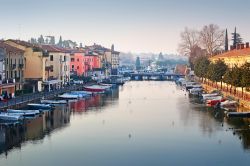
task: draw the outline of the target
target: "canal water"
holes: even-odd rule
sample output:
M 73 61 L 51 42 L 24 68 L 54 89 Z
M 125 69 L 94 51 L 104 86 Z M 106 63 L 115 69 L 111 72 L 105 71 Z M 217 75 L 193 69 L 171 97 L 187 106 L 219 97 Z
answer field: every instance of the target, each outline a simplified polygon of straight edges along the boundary
M 172 82 L 161 82 L 153 81 L 133 82 L 127 83 L 122 87 L 107 94 L 98 95 L 86 100 L 72 101 L 66 106 L 58 106 L 53 112 L 44 114 L 44 115 L 32 120 L 28 120 L 25 124 L 11 127 L 0 127 L 0 166 L 52 166 L 85 165 L 89 166 L 102 165 L 145 165 L 216 165 L 249 165 L 250 161 L 250 131 L 249 129 L 250 119 L 235 118 L 231 119 L 225 118 L 223 111 L 206 108 L 194 98 L 190 98 L 183 90 Z

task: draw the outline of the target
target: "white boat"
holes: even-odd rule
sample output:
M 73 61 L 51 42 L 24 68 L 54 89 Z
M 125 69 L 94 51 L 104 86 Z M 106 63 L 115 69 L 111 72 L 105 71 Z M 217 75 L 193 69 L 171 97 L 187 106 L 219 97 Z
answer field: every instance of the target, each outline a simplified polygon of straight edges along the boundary
M 12 114 L 10 113 L 5 113 L 1 112 L 0 115 L 0 120 L 13 121 L 23 120 L 24 119 L 23 115 Z
M 195 95 L 200 95 L 198 94 L 202 93 L 203 89 L 201 88 L 191 88 L 193 89 L 189 89 L 189 93 Z
M 79 95 L 78 94 L 64 93 L 63 95 L 57 96 L 64 99 L 78 99 L 79 97 Z
M 209 94 L 202 94 L 203 101 L 204 100 L 206 100 L 211 99 L 215 97 L 220 96 L 218 93 L 211 93 Z
M 52 109 L 53 107 L 51 105 L 47 104 L 40 104 L 34 103 L 31 103 L 27 104 L 28 107 L 36 109 Z
M 91 95 L 94 93 L 87 91 L 72 91 L 72 93 L 86 94 Z
M 220 94 L 216 93 L 209 93 L 207 94 L 202 94 L 202 97 L 213 96 L 218 96 Z
M 220 103 L 220 106 L 223 107 L 227 107 L 236 106 L 237 104 L 237 102 L 232 100 L 227 100 L 225 101 Z
M 220 95 L 216 96 L 208 96 L 202 99 L 206 101 L 207 100 L 221 100 L 222 98 L 222 96 L 218 96 Z
M 44 104 L 67 104 L 67 101 L 65 100 L 41 100 L 41 103 Z
M 7 113 L 15 114 L 19 114 L 25 116 L 34 116 L 40 114 L 40 111 L 38 110 L 21 110 L 7 109 Z
M 68 94 L 77 95 L 78 95 L 78 98 L 82 98 L 92 96 L 90 94 L 79 92 L 81 91 L 73 91 Z M 92 93 L 91 92 L 91 94 L 92 94 Z
M 92 92 L 103 92 L 108 89 L 110 88 L 108 88 L 103 86 L 97 85 L 93 85 L 89 86 L 84 86 L 84 90 Z

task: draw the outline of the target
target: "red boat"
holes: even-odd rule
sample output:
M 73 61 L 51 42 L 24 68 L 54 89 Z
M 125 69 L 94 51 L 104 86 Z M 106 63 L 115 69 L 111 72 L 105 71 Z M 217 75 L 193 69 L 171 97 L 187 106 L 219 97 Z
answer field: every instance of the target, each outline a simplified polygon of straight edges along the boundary
M 84 90 L 86 91 L 93 92 L 103 92 L 107 89 L 102 86 L 94 85 L 91 86 L 84 86 Z
M 224 99 L 216 99 L 212 100 L 207 100 L 206 104 L 210 106 L 214 106 L 218 103 L 220 102 L 224 102 L 226 100 Z

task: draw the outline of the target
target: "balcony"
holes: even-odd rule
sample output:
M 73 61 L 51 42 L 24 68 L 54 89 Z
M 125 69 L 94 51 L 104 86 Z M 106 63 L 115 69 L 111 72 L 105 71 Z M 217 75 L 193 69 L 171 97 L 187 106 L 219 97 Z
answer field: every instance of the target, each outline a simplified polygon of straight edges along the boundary
M 24 66 L 24 64 L 19 64 L 18 68 L 19 66 L 19 69 L 22 69 Z
M 49 65 L 51 66 L 46 66 L 45 69 L 47 71 L 53 71 L 53 65 Z
M 2 84 L 11 84 L 15 83 L 14 79 L 4 79 L 3 81 L 2 79 Z
M 16 69 L 16 64 L 12 64 L 11 67 L 12 70 Z

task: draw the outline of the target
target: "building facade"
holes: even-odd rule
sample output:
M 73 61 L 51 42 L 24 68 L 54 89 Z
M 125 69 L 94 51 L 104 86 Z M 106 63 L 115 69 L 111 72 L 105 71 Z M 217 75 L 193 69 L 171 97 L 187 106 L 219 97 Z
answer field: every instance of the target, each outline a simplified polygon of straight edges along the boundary
M 231 47 L 231 50 L 218 55 L 216 55 L 210 58 L 211 61 L 215 63 L 216 61 L 220 60 L 224 61 L 224 62 L 229 68 L 233 68 L 236 64 L 239 67 L 245 64 L 246 63 L 250 63 L 250 52 L 249 43 L 245 43 L 247 44 L 239 44 L 235 49 Z
M 25 89 L 29 90 L 34 92 L 43 90 L 42 84 L 46 79 L 46 77 L 45 64 L 49 57 L 49 56 L 48 52 L 43 51 L 43 50 L 39 45 L 31 44 L 27 42 L 18 40 L 9 40 L 5 41 L 5 43 L 11 46 L 19 49 L 23 51 L 24 51 L 24 73 L 23 75 L 25 83 L 24 82 Z

